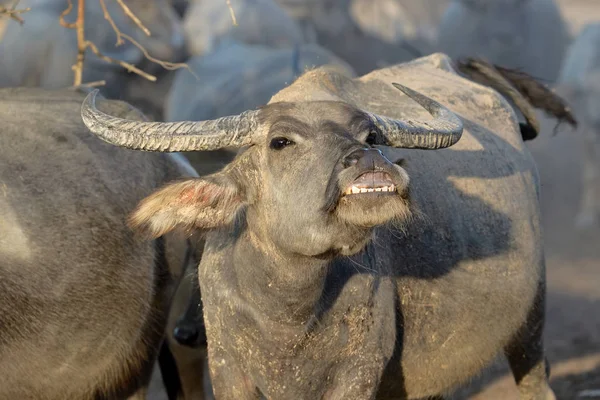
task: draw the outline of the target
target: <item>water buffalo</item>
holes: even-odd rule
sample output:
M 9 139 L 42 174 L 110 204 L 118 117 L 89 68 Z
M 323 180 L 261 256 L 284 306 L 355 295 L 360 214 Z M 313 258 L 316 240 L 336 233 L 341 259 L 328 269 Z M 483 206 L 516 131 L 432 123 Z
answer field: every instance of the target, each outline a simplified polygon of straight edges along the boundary
M 562 67 L 557 90 L 571 101 L 574 111 L 581 121 L 580 131 L 584 140 L 583 153 L 583 172 L 582 176 L 583 190 L 580 209 L 576 218 L 576 226 L 582 229 L 596 226 L 600 220 L 600 60 L 600 23 L 593 23 L 585 26 L 569 48 Z
M 305 33 L 305 37 L 310 38 L 348 62 L 358 73 L 362 74 L 383 66 L 412 59 L 421 54 L 430 54 L 436 34 L 439 16 L 446 5 L 447 0 L 277 0 L 298 22 Z
M 490 61 L 507 67 L 519 69 L 547 82 L 556 82 L 562 60 L 570 40 L 568 29 L 554 0 L 454 0 L 448 7 L 440 23 L 437 49 L 455 58 L 476 56 L 486 58 Z
M 230 3 L 238 26 L 234 26 L 230 10 L 226 1 L 202 0 L 192 0 L 184 18 L 184 26 L 188 51 L 193 56 L 200 56 L 209 54 L 224 39 L 233 39 L 240 42 L 252 45 L 262 45 L 274 48 L 286 48 L 305 42 L 302 31 L 292 18 L 272 0 L 232 0 Z
M 127 212 L 141 199 L 172 179 L 197 176 L 182 156 L 133 152 L 114 148 L 90 135 L 81 120 L 79 110 L 85 94 L 70 90 L 48 90 L 37 88 L 0 89 L 0 111 L 2 123 L 0 138 L 0 306 L 0 399 L 89 399 L 142 398 L 162 341 L 174 283 L 171 277 L 183 263 L 185 241 L 172 236 L 163 236 L 149 243 L 136 240 L 126 225 Z M 140 113 L 122 101 L 103 102 L 106 111 L 128 119 L 143 120 Z M 172 365 L 168 372 L 177 374 Z
M 416 41 L 423 40 L 433 42 L 437 37 L 437 31 L 439 23 L 444 11 L 448 4 L 448 0 L 353 0 L 350 5 L 350 13 L 353 19 L 362 30 L 390 43 L 406 40 Z
M 160 123 L 134 122 L 97 110 L 93 93 L 82 104 L 82 118 L 92 133 L 118 146 L 149 151 L 200 151 L 232 146 L 245 147 L 226 168 L 209 176 L 172 183 L 143 200 L 131 215 L 130 226 L 151 239 L 173 230 L 204 233 L 207 239 L 199 270 L 213 389 L 217 399 L 253 399 L 260 395 L 272 399 L 416 399 L 441 396 L 470 379 L 504 351 L 524 399 L 552 399 L 542 341 L 545 304 L 545 268 L 540 225 L 538 173 L 532 157 L 524 145 L 514 111 L 499 93 L 458 76 L 447 55 L 435 55 L 376 71 L 355 80 L 333 66 L 308 71 L 261 108 L 209 121 Z

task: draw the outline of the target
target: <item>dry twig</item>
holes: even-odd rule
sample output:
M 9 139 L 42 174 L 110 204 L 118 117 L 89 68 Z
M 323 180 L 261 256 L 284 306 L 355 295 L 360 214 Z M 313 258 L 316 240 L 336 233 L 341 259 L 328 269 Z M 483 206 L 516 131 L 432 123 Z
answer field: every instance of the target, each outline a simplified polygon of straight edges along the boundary
M 78 51 L 76 64 L 72 67 L 74 72 L 74 85 L 81 85 L 82 81 L 83 66 L 85 57 L 85 51 L 87 47 L 87 42 L 85 39 L 84 29 L 85 19 L 85 0 L 78 0 L 78 4 L 77 19 L 75 24 L 75 28 L 77 33 L 77 43 Z
M 122 39 L 121 33 L 111 16 L 106 6 L 105 1 L 106 0 L 99 0 L 100 4 L 102 8 L 104 17 L 109 23 L 113 29 L 117 37 L 117 40 L 115 46 L 119 46 L 125 43 Z
M 123 0 L 116 0 L 123 10 L 125 14 L 148 36 L 150 36 L 151 32 L 147 29 L 135 14 L 124 4 Z
M 141 51 L 146 58 L 150 61 L 160 65 L 164 68 L 168 70 L 173 70 L 181 68 L 186 68 L 196 79 L 200 79 L 186 63 L 174 63 L 157 59 L 151 56 L 144 47 L 128 35 L 120 32 L 120 35 L 128 40 Z
M 16 10 L 16 6 L 18 5 L 19 1 L 17 1 L 11 6 L 13 7 L 0 6 L 0 16 L 4 16 L 5 15 L 14 20 L 18 22 L 22 25 L 24 21 L 20 16 L 22 13 L 30 11 L 30 7 L 23 9 Z
M 232 20 L 233 25 L 236 26 L 238 25 L 234 11 L 230 0 L 226 0 L 227 5 L 229 9 Z
M 64 18 L 67 15 L 72 11 L 73 3 L 72 5 L 72 0 L 66 0 L 68 1 L 68 5 L 66 9 L 60 14 L 59 21 L 61 25 L 62 26 L 66 28 L 73 29 L 77 28 L 75 23 L 67 23 Z
M 131 64 L 103 55 L 99 50 L 95 44 L 90 41 L 85 41 L 85 47 L 87 48 L 89 47 L 96 56 L 101 59 L 107 62 L 117 64 L 121 66 L 130 72 L 136 73 L 146 79 L 152 81 L 156 81 L 156 77 L 152 75 L 147 73 Z M 79 85 L 76 82 L 75 85 Z
M 75 23 L 67 23 L 64 18 L 71 12 L 73 7 L 72 0 L 68 0 L 68 7 L 60 14 L 60 24 L 64 27 L 77 30 L 77 47 L 78 49 L 77 62 L 72 68 L 74 72 L 74 86 L 82 86 L 82 81 L 83 65 L 85 58 L 85 52 L 88 48 L 99 58 L 107 62 L 120 65 L 128 71 L 135 73 L 146 79 L 154 82 L 157 78 L 152 75 L 147 73 L 133 65 L 104 55 L 93 42 L 85 39 L 84 31 L 85 25 L 85 0 L 78 0 L 77 19 Z M 140 50 L 147 59 L 162 66 L 164 68 L 170 70 L 181 68 L 186 68 L 197 78 L 198 78 L 186 63 L 173 63 L 157 59 L 151 56 L 144 47 L 128 35 L 121 32 L 110 14 L 106 5 L 105 0 L 98 0 L 102 8 L 104 17 L 110 24 L 117 37 L 116 46 L 124 44 L 123 38 L 127 39 Z M 150 36 L 151 32 L 147 29 L 139 19 L 123 2 L 123 0 L 116 0 L 124 12 L 146 35 Z M 96 85 L 101 85 L 103 81 L 92 83 Z
M 86 83 L 81 85 L 83 87 L 87 87 L 92 88 L 96 87 L 103 86 L 107 83 L 106 82 L 105 80 L 98 80 L 100 81 L 95 81 Z

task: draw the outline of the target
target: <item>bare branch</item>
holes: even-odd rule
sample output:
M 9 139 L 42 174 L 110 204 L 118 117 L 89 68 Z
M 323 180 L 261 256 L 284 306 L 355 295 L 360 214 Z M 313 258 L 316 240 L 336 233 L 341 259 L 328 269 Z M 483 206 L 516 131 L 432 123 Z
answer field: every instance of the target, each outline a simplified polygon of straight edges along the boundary
M 124 4 L 123 0 L 116 0 L 123 10 L 125 14 L 148 36 L 152 35 L 151 34 L 150 31 L 146 28 L 136 15 Z
M 85 56 L 85 51 L 87 47 L 87 42 L 85 38 L 84 30 L 85 24 L 85 0 L 78 0 L 78 8 L 77 19 L 75 24 L 77 33 L 77 45 L 78 49 L 77 60 L 76 64 L 73 66 L 74 76 L 74 86 L 81 85 L 82 81 L 83 67 Z
M 100 81 L 87 82 L 89 83 L 84 83 L 80 86 L 85 87 L 90 87 L 90 88 L 94 87 L 98 87 L 106 85 L 106 81 L 104 80 L 98 80 Z
M 229 9 L 232 20 L 232 22 L 234 26 L 238 26 L 238 25 L 235 14 L 233 8 L 231 4 L 231 0 L 226 0 L 227 5 Z
M 66 27 L 64 28 L 75 29 L 76 27 L 76 23 L 67 23 L 64 18 L 66 16 L 71 12 L 73 7 L 72 0 L 68 0 L 68 5 L 66 9 L 61 13 L 59 19 L 61 26 Z
M 125 43 L 122 39 L 120 30 L 119 30 L 107 9 L 105 2 L 105 0 L 99 0 L 100 4 L 102 8 L 104 17 L 110 24 L 117 37 L 117 40 L 115 46 L 119 46 Z
M 117 60 L 107 56 L 103 55 L 96 46 L 95 44 L 90 41 L 86 41 L 86 47 L 89 47 L 96 56 L 105 61 L 111 63 L 117 64 L 121 66 L 130 72 L 136 73 L 144 78 L 154 82 L 158 78 L 141 70 L 133 65 L 120 60 Z M 121 34 L 125 37 L 127 35 Z
M 82 85 L 75 86 L 71 86 L 70 89 L 87 88 L 91 88 L 98 87 L 106 85 L 106 81 L 104 80 L 98 80 L 100 81 L 96 81 L 85 83 L 80 84 Z
M 74 74 L 74 87 L 82 86 L 83 65 L 85 58 L 85 53 L 88 48 L 99 58 L 104 61 L 122 66 L 125 69 L 153 82 L 157 80 L 155 76 L 147 73 L 133 65 L 123 61 L 106 56 L 102 53 L 95 44 L 85 38 L 85 17 L 84 13 L 85 9 L 85 0 L 78 0 L 78 4 L 77 19 L 75 23 L 67 23 L 63 18 L 71 12 L 73 7 L 72 0 L 68 0 L 68 8 L 61 13 L 60 22 L 63 27 L 77 30 L 77 61 L 72 67 Z M 184 63 L 173 63 L 157 59 L 148 54 L 147 50 L 130 36 L 121 32 L 108 10 L 105 0 L 98 0 L 102 8 L 105 18 L 110 24 L 117 37 L 116 46 L 124 44 L 123 38 L 127 39 L 140 50 L 147 59 L 160 65 L 167 70 L 174 70 L 180 68 L 186 68 L 198 79 L 197 75 Z M 116 0 L 119 4 L 127 16 L 141 29 L 150 37 L 150 32 L 124 3 L 120 0 Z M 98 81 L 84 86 L 89 86 L 93 84 L 104 85 L 105 81 Z
M 164 68 L 168 70 L 173 70 L 181 68 L 186 68 L 196 79 L 200 79 L 194 72 L 186 63 L 174 63 L 157 59 L 151 56 L 144 47 L 127 34 L 121 33 L 121 36 L 125 38 L 137 47 L 143 54 L 150 61 L 160 65 Z
M 32 9 L 30 7 L 23 9 L 16 10 L 16 6 L 17 6 L 19 2 L 18 0 L 10 7 L 0 6 L 0 16 L 1 16 L 5 15 L 21 24 L 21 26 L 24 22 L 24 20 L 18 15 L 29 11 Z

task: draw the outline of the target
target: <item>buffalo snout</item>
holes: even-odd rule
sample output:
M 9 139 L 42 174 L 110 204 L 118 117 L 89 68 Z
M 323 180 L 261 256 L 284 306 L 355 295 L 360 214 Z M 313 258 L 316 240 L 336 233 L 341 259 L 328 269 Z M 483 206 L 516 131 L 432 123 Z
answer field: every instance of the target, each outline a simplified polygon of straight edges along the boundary
M 367 171 L 371 170 L 375 171 L 388 169 L 393 165 L 383 154 L 379 149 L 371 148 L 362 148 L 349 153 L 343 160 L 343 166 L 346 168 L 354 167 L 361 171 Z

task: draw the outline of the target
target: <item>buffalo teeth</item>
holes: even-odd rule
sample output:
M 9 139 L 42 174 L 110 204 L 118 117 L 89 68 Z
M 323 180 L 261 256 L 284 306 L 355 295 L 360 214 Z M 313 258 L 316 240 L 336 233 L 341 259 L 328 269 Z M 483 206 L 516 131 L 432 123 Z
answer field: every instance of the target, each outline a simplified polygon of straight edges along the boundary
M 389 186 L 380 187 L 374 188 L 360 188 L 356 186 L 352 186 L 345 191 L 344 194 L 346 195 L 362 193 L 383 192 L 392 192 L 396 191 L 396 189 L 395 185 L 391 185 Z

